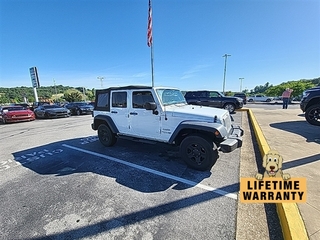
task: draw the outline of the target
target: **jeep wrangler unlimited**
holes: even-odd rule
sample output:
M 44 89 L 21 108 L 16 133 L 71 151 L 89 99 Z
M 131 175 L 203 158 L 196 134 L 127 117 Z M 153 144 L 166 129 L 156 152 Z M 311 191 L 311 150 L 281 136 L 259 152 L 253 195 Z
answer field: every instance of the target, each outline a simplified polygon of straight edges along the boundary
M 179 146 L 181 156 L 188 166 L 195 169 L 204 171 L 211 168 L 215 163 L 218 157 L 218 150 L 226 152 L 230 152 L 242 146 L 242 140 L 243 130 L 239 127 L 232 126 L 230 114 L 227 110 L 200 106 L 188 105 L 182 93 L 177 89 L 171 88 L 140 86 L 128 86 L 124 87 L 113 87 L 106 89 L 96 90 L 95 108 L 94 106 L 92 129 L 97 130 L 99 139 L 102 144 L 107 147 L 113 146 L 119 137 L 137 141 L 161 142 L 174 145 Z
M 305 111 L 305 117 L 306 119 L 310 124 L 320 126 L 320 86 L 305 90 L 303 94 L 300 104 L 300 108 L 304 113 Z

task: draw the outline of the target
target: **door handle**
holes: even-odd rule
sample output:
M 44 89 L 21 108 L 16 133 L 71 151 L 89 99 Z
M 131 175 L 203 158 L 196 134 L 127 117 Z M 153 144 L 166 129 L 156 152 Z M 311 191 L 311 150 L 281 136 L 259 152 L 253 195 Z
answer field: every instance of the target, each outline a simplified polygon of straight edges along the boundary
M 111 113 L 119 113 L 116 111 L 111 111 Z
M 138 113 L 134 112 L 130 112 L 130 115 L 138 115 Z

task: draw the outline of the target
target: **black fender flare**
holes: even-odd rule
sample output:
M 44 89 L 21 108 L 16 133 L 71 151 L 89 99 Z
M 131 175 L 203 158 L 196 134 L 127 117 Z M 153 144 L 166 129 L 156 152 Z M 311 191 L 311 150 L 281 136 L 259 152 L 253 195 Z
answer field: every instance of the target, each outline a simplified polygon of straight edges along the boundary
M 113 133 L 119 133 L 119 131 L 113 121 L 111 117 L 110 116 L 102 115 L 98 115 L 94 117 L 94 121 L 92 125 L 92 129 L 95 130 L 97 130 L 100 124 L 97 124 L 101 121 L 104 121 L 106 124 L 110 129 Z
M 189 129 L 201 131 L 210 133 L 214 134 L 213 133 L 217 131 L 220 133 L 215 135 L 217 138 L 221 138 L 222 139 L 228 136 L 228 134 L 227 130 L 222 124 L 218 123 L 203 122 L 193 121 L 184 121 L 179 124 L 171 136 L 168 142 L 171 144 L 174 142 L 175 138 L 179 135 L 180 131 L 184 130 L 185 129 Z

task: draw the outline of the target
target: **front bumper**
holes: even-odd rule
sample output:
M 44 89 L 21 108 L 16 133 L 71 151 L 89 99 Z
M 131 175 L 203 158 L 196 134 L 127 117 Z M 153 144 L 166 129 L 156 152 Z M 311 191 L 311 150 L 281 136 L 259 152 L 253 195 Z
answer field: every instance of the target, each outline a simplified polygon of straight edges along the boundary
M 242 147 L 242 137 L 244 133 L 243 129 L 239 126 L 233 126 L 233 130 L 231 134 L 229 135 L 227 139 L 220 143 L 220 150 L 224 152 L 231 152 L 238 148 Z

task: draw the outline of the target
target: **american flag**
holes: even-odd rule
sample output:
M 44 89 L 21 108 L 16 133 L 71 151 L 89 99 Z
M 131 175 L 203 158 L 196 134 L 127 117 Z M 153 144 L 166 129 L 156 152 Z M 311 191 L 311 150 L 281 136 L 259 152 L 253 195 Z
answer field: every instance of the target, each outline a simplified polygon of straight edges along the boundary
M 152 15 L 151 0 L 149 0 L 149 5 L 148 18 L 148 22 L 147 37 L 147 45 L 150 47 L 152 44 Z

